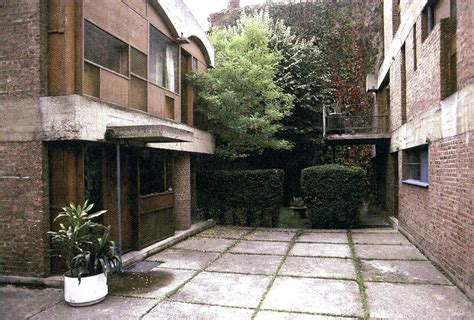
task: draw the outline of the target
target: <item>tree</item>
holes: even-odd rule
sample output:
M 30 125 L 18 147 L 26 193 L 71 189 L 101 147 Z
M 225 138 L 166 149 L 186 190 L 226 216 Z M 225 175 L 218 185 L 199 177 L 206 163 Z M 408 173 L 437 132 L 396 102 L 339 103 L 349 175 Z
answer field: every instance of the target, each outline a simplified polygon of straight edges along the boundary
M 269 16 L 260 15 L 252 17 L 243 16 L 236 26 L 213 31 L 210 35 L 210 39 L 215 48 L 216 54 L 216 67 L 207 72 L 193 75 L 193 81 L 198 99 L 196 105 L 197 109 L 206 117 L 209 129 L 216 137 L 216 154 L 228 158 L 234 158 L 245 157 L 252 153 L 260 153 L 267 149 L 291 149 L 291 143 L 284 139 L 275 137 L 282 128 L 281 120 L 292 113 L 292 95 L 284 92 L 280 86 L 275 82 L 277 67 L 282 58 L 281 53 L 271 51 L 269 46 L 270 40 Z

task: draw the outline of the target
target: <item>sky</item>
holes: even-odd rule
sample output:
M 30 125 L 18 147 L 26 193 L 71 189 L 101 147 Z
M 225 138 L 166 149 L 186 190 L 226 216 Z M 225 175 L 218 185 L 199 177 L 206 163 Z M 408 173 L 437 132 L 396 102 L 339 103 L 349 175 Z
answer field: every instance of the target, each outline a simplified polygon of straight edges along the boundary
M 218 12 L 227 7 L 228 0 L 184 0 L 184 2 L 189 8 L 193 13 L 196 18 L 206 31 L 209 27 L 207 17 L 212 13 Z M 266 2 L 264 0 L 241 0 L 241 6 L 252 5 Z

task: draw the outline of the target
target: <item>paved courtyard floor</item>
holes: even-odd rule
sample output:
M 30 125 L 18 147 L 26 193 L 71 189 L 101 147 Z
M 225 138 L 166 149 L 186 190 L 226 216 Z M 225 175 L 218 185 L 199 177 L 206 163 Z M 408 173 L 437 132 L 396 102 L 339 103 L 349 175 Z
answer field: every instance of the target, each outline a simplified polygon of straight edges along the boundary
M 106 300 L 95 306 L 76 308 L 69 307 L 62 301 L 62 289 L 31 289 L 8 286 L 0 287 L 0 319 L 7 319 L 199 319 L 276 319 L 396 318 L 405 319 L 474 319 L 474 305 L 402 235 L 392 229 L 338 230 L 294 230 L 223 227 L 218 226 L 203 232 L 149 258 L 135 267 L 134 272 L 110 279 L 110 293 Z

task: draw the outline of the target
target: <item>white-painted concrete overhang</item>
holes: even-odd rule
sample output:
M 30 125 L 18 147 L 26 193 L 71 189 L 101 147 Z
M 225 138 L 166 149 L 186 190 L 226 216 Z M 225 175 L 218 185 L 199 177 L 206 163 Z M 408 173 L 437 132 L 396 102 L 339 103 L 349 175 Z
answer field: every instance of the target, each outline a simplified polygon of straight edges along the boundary
M 75 94 L 73 95 L 40 97 L 41 127 L 42 141 L 74 140 L 108 142 L 114 142 L 118 140 L 138 143 L 147 147 L 168 150 L 206 154 L 213 154 L 215 147 L 214 137 L 210 133 L 190 126 L 133 109 L 104 102 L 94 99 Z
M 149 0 L 151 4 L 154 4 L 157 9 L 162 12 L 170 30 L 178 38 L 184 38 L 196 41 L 200 46 L 207 60 L 207 62 L 212 68 L 214 65 L 214 49 L 209 40 L 206 34 L 192 13 L 182 0 Z

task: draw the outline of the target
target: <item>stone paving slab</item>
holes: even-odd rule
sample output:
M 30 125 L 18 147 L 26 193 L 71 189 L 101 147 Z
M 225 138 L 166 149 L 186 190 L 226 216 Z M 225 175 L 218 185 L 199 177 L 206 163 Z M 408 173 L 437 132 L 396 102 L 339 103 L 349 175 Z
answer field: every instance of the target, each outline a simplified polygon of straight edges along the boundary
M 280 275 L 311 277 L 327 277 L 351 279 L 356 279 L 354 264 L 351 259 L 325 258 L 316 258 L 302 257 L 288 256 L 280 271 Z
M 240 227 L 231 227 L 221 226 L 217 226 L 215 227 L 207 230 L 198 234 L 198 236 L 205 237 L 216 238 L 239 239 L 251 230 L 252 230 L 252 228 Z
M 369 306 L 371 317 L 381 318 L 402 319 L 468 319 L 474 319 L 474 306 L 456 287 L 452 286 L 408 284 L 373 283 L 373 282 L 366 283 Z
M 244 239 L 249 240 L 257 240 L 278 241 L 287 241 L 287 242 L 291 241 L 293 237 L 295 234 L 295 232 L 287 231 L 270 231 L 256 230 L 244 237 Z
M 289 255 L 296 256 L 333 257 L 351 257 L 350 247 L 346 244 L 333 244 L 311 243 L 296 243 L 290 251 Z
M 159 298 L 163 297 L 180 286 L 194 275 L 196 271 L 172 269 L 162 269 L 156 268 L 152 270 L 154 271 L 143 274 L 139 273 L 133 274 L 126 273 L 122 275 L 115 275 L 109 279 L 109 292 L 115 295 L 135 297 L 155 298 Z
M 355 244 L 373 244 L 392 245 L 411 244 L 404 236 L 399 233 L 361 233 L 352 235 L 353 240 Z
M 409 282 L 426 283 L 451 285 L 450 281 L 432 265 L 430 261 L 412 261 L 368 260 L 361 260 L 362 274 L 365 281 L 376 281 Z
M 163 262 L 158 267 L 164 268 L 187 269 L 196 270 L 200 270 L 212 260 L 216 258 L 220 253 L 208 252 L 202 252 L 179 249 L 168 249 L 166 250 L 147 258 L 147 260 L 152 261 L 158 261 Z
M 261 308 L 286 311 L 297 311 L 329 314 L 355 316 L 363 316 L 363 310 L 361 301 L 359 295 L 358 287 L 355 281 L 306 278 L 299 278 L 277 277 L 273 285 L 265 299 Z
M 255 318 L 255 320 L 331 320 L 342 319 L 340 320 L 349 319 L 355 319 L 357 318 L 339 317 L 335 317 L 316 315 L 297 313 L 280 312 L 272 311 L 260 311 Z
M 226 253 L 217 261 L 212 264 L 207 270 L 213 271 L 245 273 L 250 274 L 263 274 L 270 275 L 276 272 L 277 269 L 282 258 L 281 256 L 259 255 Z
M 311 233 L 307 232 L 302 234 L 297 238 L 296 242 L 304 242 L 327 243 L 340 243 L 344 244 L 348 243 L 348 240 L 347 233 Z
M 72 319 L 76 320 L 105 319 L 137 319 L 148 311 L 156 302 L 150 299 L 128 298 L 111 296 L 109 295 L 101 303 L 91 306 L 73 308 L 68 305 L 64 302 L 62 302 L 38 314 L 31 319 L 40 320 L 57 320 Z
M 181 320 L 185 319 L 200 320 L 207 320 L 211 319 L 218 320 L 234 320 L 251 319 L 251 316 L 254 311 L 250 309 L 232 308 L 226 307 L 192 304 L 172 301 L 167 301 L 159 304 L 142 319 L 154 319 Z
M 264 241 L 254 241 L 242 240 L 235 246 L 229 250 L 229 252 L 236 253 L 260 254 L 277 255 L 284 255 L 286 251 L 289 244 L 288 242 Z
M 231 306 L 240 307 L 255 308 L 259 305 L 260 298 L 264 292 L 270 280 L 271 276 L 248 275 L 217 273 L 202 272 L 198 275 L 177 292 L 171 299 L 183 302 L 188 302 L 212 304 L 224 306 Z
M 177 244 L 171 248 L 176 249 L 182 249 L 203 251 L 218 252 L 222 252 L 228 249 L 232 245 L 234 244 L 236 240 L 223 239 L 211 238 L 198 237 L 194 237 Z
M 25 319 L 34 315 L 35 314 L 56 304 L 63 300 L 63 291 L 59 289 L 53 289 L 49 288 L 45 289 L 34 289 L 9 286 L 0 287 L 0 318 L 4 320 L 17 319 Z
M 375 259 L 382 260 L 387 259 L 410 260 L 427 260 L 415 246 L 411 245 L 393 245 L 389 246 L 385 245 L 357 245 L 356 243 L 355 248 L 356 255 L 363 259 Z
M 360 233 L 378 233 L 376 234 L 383 233 L 389 233 L 396 234 L 400 233 L 398 231 L 391 228 L 363 228 L 361 229 L 351 229 L 351 233 L 355 234 Z

